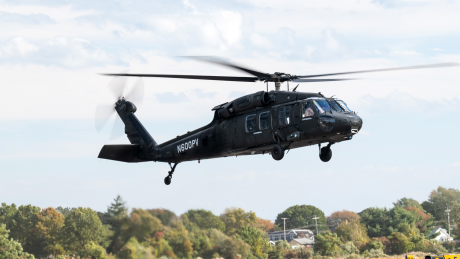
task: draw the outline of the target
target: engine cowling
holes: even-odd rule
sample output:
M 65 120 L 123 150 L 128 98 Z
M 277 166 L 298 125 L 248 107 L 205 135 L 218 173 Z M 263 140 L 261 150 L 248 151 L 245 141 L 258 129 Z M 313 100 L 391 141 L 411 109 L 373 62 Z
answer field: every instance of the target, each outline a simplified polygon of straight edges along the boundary
M 218 113 L 221 118 L 227 118 L 232 116 L 233 114 L 251 109 L 257 107 L 262 107 L 266 105 L 270 102 L 270 97 L 268 93 L 264 91 L 261 91 L 256 93 L 244 96 L 236 99 L 226 104 L 218 110 Z

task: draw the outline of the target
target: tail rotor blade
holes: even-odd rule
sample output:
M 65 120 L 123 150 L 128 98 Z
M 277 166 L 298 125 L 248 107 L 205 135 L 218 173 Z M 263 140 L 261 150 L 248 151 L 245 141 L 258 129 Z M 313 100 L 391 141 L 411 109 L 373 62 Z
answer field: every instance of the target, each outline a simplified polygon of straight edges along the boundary
M 125 131 L 125 128 L 123 123 L 120 117 L 118 116 L 116 116 L 115 123 L 114 121 L 113 125 L 110 137 L 109 136 L 109 140 L 113 140 L 118 138 L 124 135 Z
M 132 102 L 137 106 L 141 106 L 143 102 L 144 96 L 144 85 L 142 77 L 139 77 L 131 88 L 130 88 L 126 98 L 131 102 Z
M 95 124 L 97 132 L 100 132 L 101 130 L 106 124 L 113 115 L 114 113 L 114 105 L 112 104 L 100 104 L 96 107 L 95 120 Z
M 112 95 L 115 101 L 122 97 L 126 94 L 126 86 L 127 78 L 125 77 L 116 76 L 109 82 L 108 86 L 107 86 Z

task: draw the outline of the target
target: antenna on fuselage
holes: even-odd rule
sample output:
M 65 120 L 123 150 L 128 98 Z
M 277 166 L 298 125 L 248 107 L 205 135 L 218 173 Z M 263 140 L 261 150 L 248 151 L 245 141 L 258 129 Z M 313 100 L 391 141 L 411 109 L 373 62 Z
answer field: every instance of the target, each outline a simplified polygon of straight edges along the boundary
M 295 92 L 297 88 L 300 84 L 298 84 L 293 90 L 293 92 Z

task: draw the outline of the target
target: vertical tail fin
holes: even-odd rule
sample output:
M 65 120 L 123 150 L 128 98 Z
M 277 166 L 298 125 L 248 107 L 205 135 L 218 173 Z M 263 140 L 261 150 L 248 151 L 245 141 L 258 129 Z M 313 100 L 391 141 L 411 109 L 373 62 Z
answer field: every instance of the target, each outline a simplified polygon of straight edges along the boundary
M 154 140 L 138 119 L 134 114 L 137 109 L 135 105 L 128 101 L 122 100 L 118 103 L 118 101 L 115 108 L 120 117 L 125 125 L 125 132 L 131 144 L 135 144 L 140 145 L 146 147 L 150 151 L 154 149 L 157 145 L 156 141 Z

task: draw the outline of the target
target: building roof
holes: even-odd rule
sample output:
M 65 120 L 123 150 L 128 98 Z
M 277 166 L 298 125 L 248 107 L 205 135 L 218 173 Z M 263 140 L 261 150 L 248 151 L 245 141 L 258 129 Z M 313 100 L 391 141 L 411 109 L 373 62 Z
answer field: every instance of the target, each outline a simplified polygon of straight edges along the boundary
M 286 234 L 290 232 L 299 233 L 305 232 L 312 235 L 314 234 L 311 230 L 305 229 L 288 229 L 290 230 L 286 230 Z M 275 231 L 268 234 L 282 234 L 280 233 L 284 234 L 284 231 Z
M 437 228 L 434 228 L 430 234 L 430 236 L 438 232 L 439 231 L 442 233 L 440 234 L 444 234 L 448 236 L 450 235 L 448 234 L 447 230 L 444 229 L 439 227 L 435 227 Z
M 291 241 L 296 241 L 298 243 L 302 245 L 314 245 L 315 243 L 315 241 L 311 239 L 307 238 L 301 238 L 299 239 L 294 239 Z

